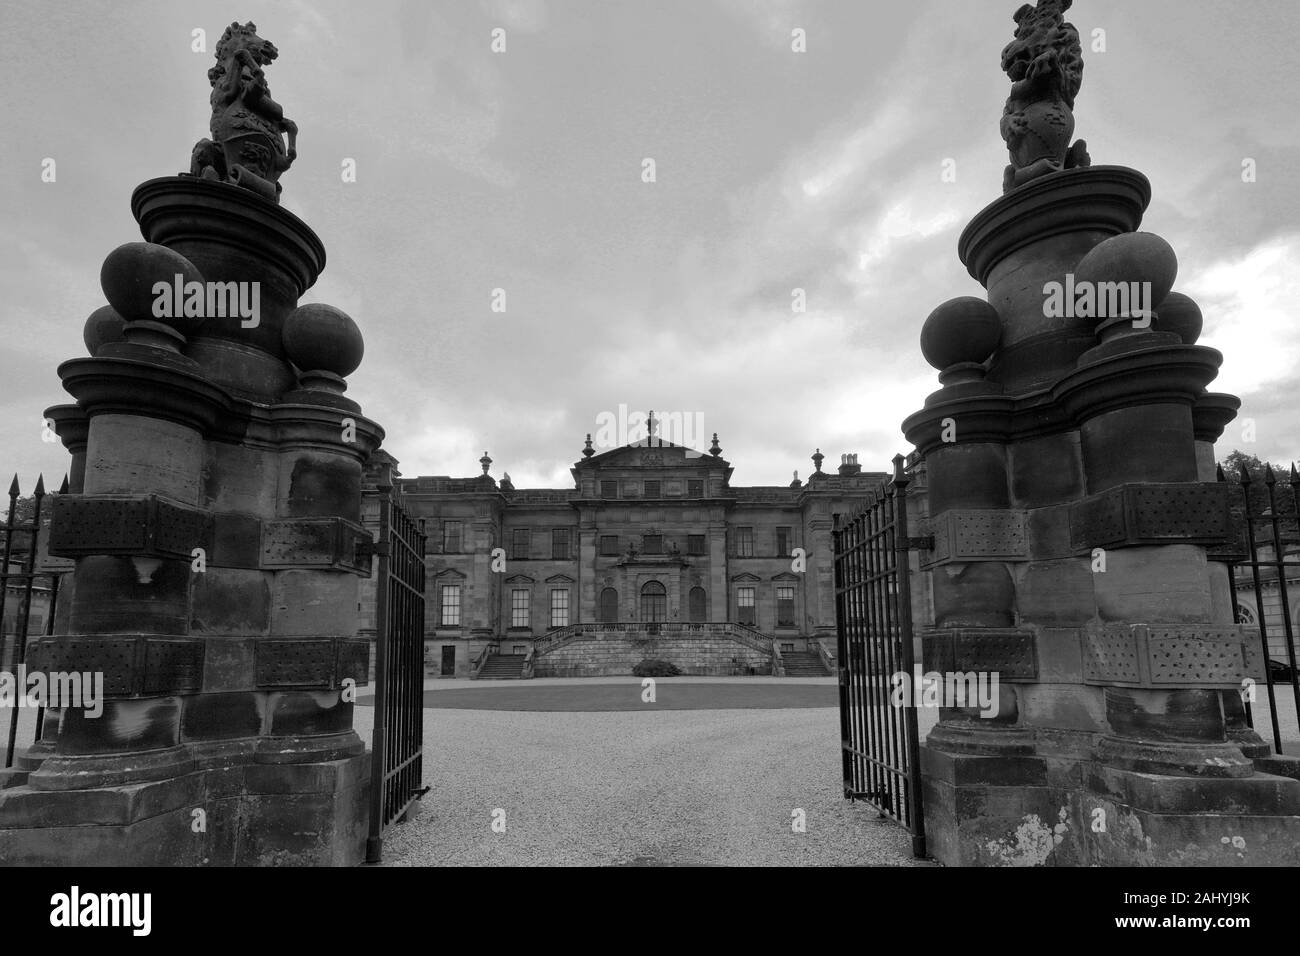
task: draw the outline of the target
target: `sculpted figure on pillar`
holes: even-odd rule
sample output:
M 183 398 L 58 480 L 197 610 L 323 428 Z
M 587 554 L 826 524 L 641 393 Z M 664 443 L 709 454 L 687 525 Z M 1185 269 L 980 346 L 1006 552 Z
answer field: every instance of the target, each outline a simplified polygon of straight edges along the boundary
M 1001 135 L 1007 144 L 1011 161 L 1005 170 L 1003 188 L 1005 193 L 1033 179 L 1064 169 L 1091 165 L 1083 139 L 1069 145 L 1074 130 L 1073 103 L 1081 85 L 1083 65 L 1079 35 L 1075 27 L 1064 20 L 1064 13 L 1072 6 L 1072 0 L 1037 0 L 1037 5 L 1024 4 L 1013 16 L 1017 25 L 1013 40 L 1002 50 L 1001 65 L 1013 83 L 1000 124 Z
M 213 180 L 229 182 L 252 191 L 273 202 L 278 202 L 281 189 L 278 179 L 296 157 L 297 124 L 286 118 L 282 107 L 271 98 L 263 68 L 278 57 L 276 46 L 256 34 L 256 24 L 231 22 L 215 48 L 216 65 L 207 72 L 212 87 L 210 132 L 213 138 L 199 140 L 192 153 L 191 175 Z

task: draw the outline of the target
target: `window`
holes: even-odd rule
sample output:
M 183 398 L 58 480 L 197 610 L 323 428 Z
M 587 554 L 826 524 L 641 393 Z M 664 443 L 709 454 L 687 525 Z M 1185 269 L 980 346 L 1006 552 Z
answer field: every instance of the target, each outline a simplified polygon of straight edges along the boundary
M 688 480 L 687 485 L 687 497 L 700 498 L 704 497 L 704 484 L 703 480 Z
M 530 549 L 531 545 L 530 534 L 530 529 L 524 528 L 513 529 L 511 558 L 515 560 L 526 559 L 530 557 Z
M 461 623 L 460 612 L 461 608 L 460 603 L 461 592 L 460 585 L 443 585 L 441 589 L 441 627 L 458 627 Z
M 704 535 L 688 535 L 688 554 L 693 555 L 702 555 L 706 554 L 706 539 Z
M 526 628 L 530 626 L 530 596 L 531 592 L 527 589 L 513 589 L 511 597 L 511 627 L 518 628 Z
M 648 534 L 643 536 L 643 553 L 649 555 L 657 555 L 663 553 L 663 536 L 658 534 Z
M 657 480 L 647 480 L 644 484 L 644 497 L 649 498 L 656 498 L 661 497 L 661 482 Z
M 754 626 L 756 622 L 755 601 L 755 587 L 739 587 L 737 591 L 738 623 Z
M 790 555 L 792 544 L 792 529 L 789 527 L 776 527 L 776 534 L 777 548 L 776 552 L 778 556 L 786 557 Z
M 706 591 L 700 587 L 694 587 L 690 590 L 688 605 L 690 622 L 701 623 L 707 622 L 707 598 Z
M 735 556 L 740 557 L 753 557 L 753 527 L 737 527 L 735 530 Z
M 600 554 L 603 556 L 619 556 L 619 540 L 617 535 L 602 535 L 600 538 Z
M 614 623 L 618 621 L 619 612 L 618 605 L 618 594 L 615 589 L 606 587 L 601 591 L 599 609 L 599 618 L 601 623 Z
M 649 623 L 662 622 L 666 620 L 666 590 L 662 583 L 655 581 L 650 581 L 643 586 L 641 592 L 641 621 Z
M 600 496 L 603 498 L 618 498 L 618 484 L 616 480 L 602 480 L 600 483 Z
M 552 560 L 569 560 L 571 556 L 570 539 L 570 529 L 554 529 L 552 532 Z
M 569 620 L 569 589 L 551 589 L 550 624 L 551 628 L 568 626 Z
M 795 626 L 795 590 L 793 586 L 778 586 L 776 590 L 777 608 L 777 626 L 790 627 Z
M 458 520 L 445 520 L 442 525 L 442 547 L 443 553 L 457 553 L 461 551 L 461 533 L 462 523 Z

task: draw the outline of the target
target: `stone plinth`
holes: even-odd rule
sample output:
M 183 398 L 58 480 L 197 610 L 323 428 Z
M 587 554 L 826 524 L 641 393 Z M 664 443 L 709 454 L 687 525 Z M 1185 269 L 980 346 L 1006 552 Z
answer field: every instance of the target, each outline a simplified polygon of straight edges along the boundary
M 1300 760 L 1272 757 L 1242 722 L 1239 689 L 1247 678 L 1263 679 L 1263 661 L 1231 616 L 1226 577 L 1206 551 L 1229 540 L 1227 498 L 1215 482 L 1212 445 L 1237 410 L 1236 398 L 1207 392 L 1222 360 L 1218 352 L 1194 343 L 1200 322 L 1185 297 L 1168 295 L 1177 264 L 1159 237 L 1136 233 L 1151 193 L 1145 177 L 1131 169 L 1103 166 L 1055 172 L 1014 188 L 975 217 L 959 240 L 962 262 L 986 288 L 1001 334 L 990 354 L 974 309 L 965 303 L 941 306 L 927 323 L 927 356 L 941 368 L 941 387 L 903 427 L 924 458 L 929 483 L 922 531 L 935 541 L 919 558 L 932 586 L 933 620 L 921 633 L 926 669 L 991 672 L 1000 678 L 999 709 L 991 719 L 969 710 L 946 709 L 922 749 L 927 841 L 938 860 L 961 865 L 1300 864 Z M 1046 304 L 1052 282 L 1069 287 L 1079 273 L 1108 281 L 1152 280 L 1152 302 L 1119 315 L 1059 313 Z M 945 325 L 969 347 L 937 347 Z M 1159 319 L 1166 297 L 1171 304 L 1168 328 Z
M 33 643 L 28 662 L 33 669 L 103 673 L 107 701 L 99 718 L 73 707 L 51 712 L 37 754 L 45 757 L 24 786 L 0 791 L 0 861 L 35 864 L 350 864 L 360 862 L 365 845 L 369 754 L 352 727 L 353 689 L 367 682 L 369 648 L 355 633 L 358 579 L 370 574 L 369 535 L 360 525 L 362 466 L 384 435 L 341 391 L 360 358 L 360 337 L 337 309 L 315 341 L 311 313 L 294 320 L 298 297 L 314 283 L 324 263 L 324 248 L 305 222 L 237 185 L 171 176 L 138 187 L 131 203 L 146 241 L 181 254 L 208 282 L 257 284 L 257 321 L 209 314 L 180 323 L 125 314 L 125 342 L 87 333 L 94 354 L 62 364 L 58 373 L 77 403 L 48 411 L 74 460 L 71 494 L 60 496 L 51 531 L 50 552 L 76 559 L 70 586 L 61 596 L 56 634 Z M 317 368 L 300 376 L 294 362 L 304 354 Z M 119 258 L 127 264 L 151 260 L 134 252 Z M 284 329 L 292 323 L 298 339 L 285 343 Z M 153 275 L 127 276 L 147 285 Z

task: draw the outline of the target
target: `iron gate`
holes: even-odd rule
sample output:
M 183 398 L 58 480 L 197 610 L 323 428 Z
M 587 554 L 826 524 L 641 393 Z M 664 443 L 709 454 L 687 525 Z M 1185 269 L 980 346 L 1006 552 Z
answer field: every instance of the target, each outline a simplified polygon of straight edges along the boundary
M 425 573 L 424 557 L 426 536 L 423 521 L 416 522 L 392 500 L 391 471 L 386 467 L 378 485 L 379 529 L 373 552 L 379 557 L 376 590 L 376 630 L 375 713 L 372 748 L 372 778 L 367 862 L 380 862 L 384 832 L 430 789 L 422 786 L 423 724 L 423 660 Z
M 1300 481 L 1293 464 L 1287 481 L 1277 479 L 1270 465 L 1254 478 L 1243 464 L 1238 477 L 1239 495 L 1232 507 L 1237 540 L 1217 556 L 1227 564 L 1235 622 L 1256 628 L 1265 663 L 1266 688 L 1254 687 L 1245 696 L 1246 721 L 1281 755 L 1289 742 L 1291 754 L 1300 754 L 1300 740 L 1284 740 L 1284 730 L 1294 737 L 1300 710 L 1300 670 L 1297 666 L 1296 607 L 1289 593 L 1289 579 L 1300 578 Z M 1268 727 L 1260 727 L 1250 699 L 1258 704 L 1262 695 L 1268 711 Z M 1217 473 L 1220 482 L 1227 480 L 1221 467 Z
M 914 855 L 922 859 L 926 855 L 920 774 L 917 712 L 913 706 L 892 707 L 890 675 L 900 672 L 912 675 L 914 659 L 908 552 L 916 543 L 907 535 L 906 492 L 910 479 L 904 472 L 901 454 L 893 459 L 894 474 L 864 511 L 842 522 L 837 515 L 833 532 L 843 780 L 845 798 L 866 801 L 910 830 Z
M 23 499 L 16 474 L 8 491 L 9 500 L 5 522 L 0 527 L 0 671 L 16 675 L 25 661 L 29 637 L 52 633 L 61 572 L 40 570 L 40 530 L 47 515 L 43 477 L 39 475 L 32 497 Z M 19 719 L 24 710 L 14 705 L 9 711 L 8 724 L 5 734 L 4 769 L 10 768 L 15 761 Z M 43 707 L 35 714 L 34 741 L 41 737 L 44 711 Z M 65 476 L 60 493 L 67 493 L 68 482 Z

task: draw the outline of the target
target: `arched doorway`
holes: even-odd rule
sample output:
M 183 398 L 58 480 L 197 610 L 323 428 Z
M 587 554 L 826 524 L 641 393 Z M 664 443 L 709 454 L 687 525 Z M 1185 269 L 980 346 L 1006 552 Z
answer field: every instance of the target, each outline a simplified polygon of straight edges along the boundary
M 641 588 L 641 621 L 647 623 L 665 622 L 667 617 L 666 598 L 666 590 L 663 584 L 657 581 L 649 581 Z
M 707 622 L 707 595 L 705 589 L 697 586 L 690 589 L 688 600 L 689 622 L 702 623 Z
M 599 622 L 604 623 L 614 623 L 618 621 L 618 593 L 616 589 L 608 587 L 601 591 L 599 603 Z

